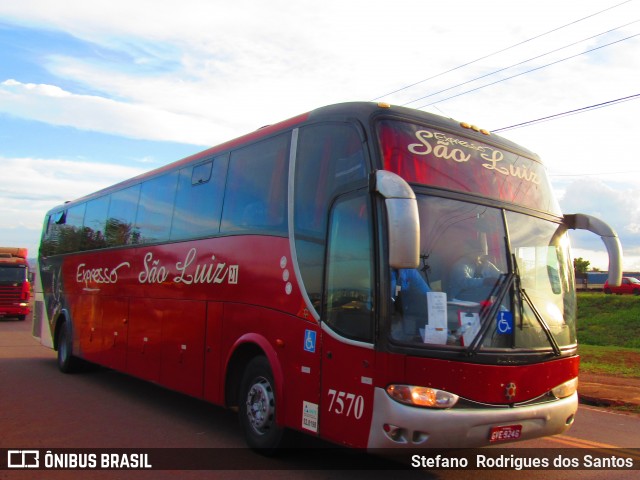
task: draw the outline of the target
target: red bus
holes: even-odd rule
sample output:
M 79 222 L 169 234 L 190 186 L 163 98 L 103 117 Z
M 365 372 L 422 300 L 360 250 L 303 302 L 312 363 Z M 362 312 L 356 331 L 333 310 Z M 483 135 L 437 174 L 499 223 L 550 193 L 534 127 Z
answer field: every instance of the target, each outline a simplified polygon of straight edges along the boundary
M 52 209 L 45 219 L 38 266 L 44 294 L 41 327 L 33 330 L 56 349 L 59 369 L 69 373 L 82 361 L 93 362 L 238 411 L 247 444 L 256 449 L 272 450 L 280 445 L 285 430 L 297 430 L 343 445 L 370 449 L 396 447 L 471 447 L 561 433 L 572 424 L 577 408 L 576 294 L 567 230 L 581 228 L 600 234 L 610 254 L 610 283 L 620 282 L 621 248 L 614 230 L 592 216 L 562 215 L 538 156 L 513 143 L 469 125 L 411 109 L 372 103 L 347 103 L 320 108 Z

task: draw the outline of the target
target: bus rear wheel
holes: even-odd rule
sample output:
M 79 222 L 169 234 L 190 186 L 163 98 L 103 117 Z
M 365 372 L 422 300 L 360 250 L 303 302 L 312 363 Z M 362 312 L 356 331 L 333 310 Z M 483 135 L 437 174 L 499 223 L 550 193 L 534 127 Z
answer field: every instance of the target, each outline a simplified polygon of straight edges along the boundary
M 72 373 L 78 370 L 79 361 L 72 353 L 72 337 L 68 323 L 66 320 L 58 330 L 57 339 L 57 362 L 59 370 L 64 373 Z
M 272 455 L 281 444 L 284 430 L 276 424 L 276 402 L 273 375 L 268 361 L 263 355 L 252 359 L 248 364 L 244 372 L 240 387 L 239 406 L 239 419 L 247 444 L 253 449 L 265 455 Z

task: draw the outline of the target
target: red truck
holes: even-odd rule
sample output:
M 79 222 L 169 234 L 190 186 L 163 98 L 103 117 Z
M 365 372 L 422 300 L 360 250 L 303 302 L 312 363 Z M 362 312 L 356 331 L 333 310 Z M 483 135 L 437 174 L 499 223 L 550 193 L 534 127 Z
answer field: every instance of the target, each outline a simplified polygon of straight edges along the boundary
M 27 248 L 0 247 L 0 317 L 16 317 L 23 321 L 30 312 L 30 306 L 31 286 L 29 280 L 28 271 Z

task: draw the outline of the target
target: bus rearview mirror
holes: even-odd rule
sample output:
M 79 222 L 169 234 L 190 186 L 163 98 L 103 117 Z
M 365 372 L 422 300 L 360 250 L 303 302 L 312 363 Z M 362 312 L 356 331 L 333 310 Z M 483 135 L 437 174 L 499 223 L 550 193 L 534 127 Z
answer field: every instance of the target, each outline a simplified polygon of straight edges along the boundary
M 416 197 L 410 186 L 399 176 L 391 172 L 380 170 L 376 172 L 376 191 L 385 198 L 387 217 L 389 248 L 389 261 L 391 268 L 400 269 L 417 268 L 419 263 L 420 227 Z

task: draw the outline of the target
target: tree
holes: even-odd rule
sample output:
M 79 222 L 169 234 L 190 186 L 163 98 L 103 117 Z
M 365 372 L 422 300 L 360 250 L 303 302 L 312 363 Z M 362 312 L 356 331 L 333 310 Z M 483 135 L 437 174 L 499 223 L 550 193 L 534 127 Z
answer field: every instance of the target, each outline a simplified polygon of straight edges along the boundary
M 587 273 L 589 265 L 590 265 L 590 261 L 586 260 L 581 257 L 578 257 L 573 260 L 574 269 L 576 274 L 583 274 Z

